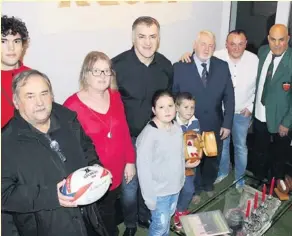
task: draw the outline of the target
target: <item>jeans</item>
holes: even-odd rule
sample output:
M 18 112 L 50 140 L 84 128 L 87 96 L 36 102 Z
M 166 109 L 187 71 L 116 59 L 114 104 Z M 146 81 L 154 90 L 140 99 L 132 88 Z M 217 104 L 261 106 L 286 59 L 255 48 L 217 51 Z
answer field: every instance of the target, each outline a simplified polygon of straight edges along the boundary
M 232 129 L 231 131 L 234 148 L 235 173 L 235 180 L 239 179 L 245 172 L 247 164 L 247 154 L 248 152 L 246 142 L 247 135 L 251 117 L 245 117 L 240 114 L 235 114 L 234 116 Z M 223 146 L 220 163 L 218 176 L 223 175 L 228 175 L 229 171 L 230 163 L 230 136 L 223 141 Z
M 161 197 L 157 197 L 156 205 L 156 209 L 152 211 L 151 212 L 151 217 L 152 221 L 150 225 L 149 232 L 148 236 L 168 236 L 169 234 L 170 226 L 170 222 L 171 218 L 175 211 L 178 199 L 179 193 L 175 194 Z
M 131 181 L 127 184 L 124 178 L 122 184 L 122 189 L 121 200 L 124 218 L 124 223 L 127 228 L 133 228 L 137 227 L 137 218 L 142 221 L 147 222 L 150 218 L 150 212 L 145 204 L 144 199 L 143 199 L 139 185 L 138 178 L 137 174 L 136 174 Z
M 195 191 L 195 182 L 194 184 L 195 179 L 195 175 L 191 175 L 193 176 L 186 176 L 184 185 L 179 194 L 179 196 L 177 206 L 177 210 L 178 212 L 182 212 L 187 210 L 190 203 L 192 199 L 193 195 Z
M 147 222 L 150 218 L 150 212 L 145 203 L 140 190 L 138 178 L 137 173 L 127 185 L 125 178 L 123 178 L 122 186 L 121 201 L 122 208 L 124 219 L 124 223 L 127 228 L 133 228 L 137 227 L 137 223 L 138 219 L 144 222 Z M 135 147 L 136 137 L 132 137 L 132 142 Z

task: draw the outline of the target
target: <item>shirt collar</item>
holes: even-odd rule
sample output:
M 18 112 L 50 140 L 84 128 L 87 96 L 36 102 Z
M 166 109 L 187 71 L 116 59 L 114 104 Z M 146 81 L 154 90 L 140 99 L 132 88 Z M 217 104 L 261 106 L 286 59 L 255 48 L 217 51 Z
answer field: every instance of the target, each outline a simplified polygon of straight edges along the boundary
M 181 127 L 182 125 L 186 126 L 190 126 L 188 125 L 192 124 L 193 121 L 198 119 L 193 115 L 189 121 L 188 120 L 188 124 L 184 124 L 181 120 L 178 115 L 178 112 L 176 115 L 176 120 L 177 122 Z
M 277 58 L 281 60 L 284 55 L 287 51 L 287 48 L 280 56 L 276 56 L 275 59 L 277 59 Z M 272 55 L 273 54 L 271 50 L 269 51 L 269 55 Z

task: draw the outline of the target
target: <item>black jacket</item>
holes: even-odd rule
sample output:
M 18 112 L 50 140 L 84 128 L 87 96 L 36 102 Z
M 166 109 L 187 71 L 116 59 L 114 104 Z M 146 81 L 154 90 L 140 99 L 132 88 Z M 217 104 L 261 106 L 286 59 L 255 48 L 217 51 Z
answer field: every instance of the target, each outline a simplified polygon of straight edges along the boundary
M 5 128 L 2 132 L 2 184 L 1 189 L 2 207 L 2 211 L 10 213 L 13 217 L 14 221 L 21 236 L 62 236 L 66 235 L 75 236 L 87 236 L 84 219 L 88 219 L 96 230 L 101 235 L 106 235 L 102 226 L 101 220 L 94 204 L 81 208 L 65 208 L 60 205 L 58 200 L 56 187 L 57 183 L 79 168 L 97 163 L 100 164 L 97 154 L 90 138 L 86 136 L 77 119 L 76 113 L 69 110 L 59 104 L 53 103 L 52 116 L 54 116 L 56 123 L 55 127 L 49 131 L 51 138 L 57 140 L 63 153 L 67 159 L 64 163 L 60 158 L 50 147 L 49 142 L 44 135 L 33 130 L 29 124 L 16 112 L 14 117 Z M 12 228 L 7 228 L 2 230 L 3 235 L 8 236 L 12 235 Z M 8 227 L 6 224 L 1 227 Z
M 130 131 L 131 136 L 137 137 L 151 118 L 152 112 L 151 108 L 152 106 L 151 101 L 153 96 L 156 91 L 162 89 L 171 91 L 173 82 L 173 68 L 171 62 L 164 56 L 156 51 L 153 61 L 147 66 L 141 62 L 136 55 L 133 46 L 132 49 L 124 52 L 112 59 L 114 69 L 117 75 L 117 82 L 124 105 L 126 116 Z

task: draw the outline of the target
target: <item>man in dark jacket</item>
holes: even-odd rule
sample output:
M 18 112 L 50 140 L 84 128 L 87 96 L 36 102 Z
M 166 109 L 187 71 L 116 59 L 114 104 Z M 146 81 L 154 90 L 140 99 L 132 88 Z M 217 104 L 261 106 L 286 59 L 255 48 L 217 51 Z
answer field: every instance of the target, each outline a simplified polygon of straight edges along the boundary
M 12 82 L 13 102 L 16 109 L 14 116 L 2 131 L 2 157 L 2 184 L 1 188 L 2 210 L 11 213 L 20 235 L 25 236 L 61 236 L 66 235 L 75 236 L 108 235 L 105 231 L 101 220 L 94 204 L 84 207 L 78 207 L 71 197 L 64 196 L 59 190 L 69 174 L 82 167 L 100 163 L 94 147 L 89 137 L 85 135 L 75 113 L 54 102 L 51 84 L 47 76 L 35 70 L 29 70 L 16 75 Z M 2 231 L 5 236 L 11 236 L 11 229 L 7 228 Z M 58 144 L 53 147 L 53 143 Z
M 194 53 L 191 59 L 192 63 L 185 63 L 179 62 L 174 64 L 174 80 L 173 91 L 175 94 L 179 92 L 188 92 L 192 94 L 196 100 L 196 116 L 199 120 L 202 131 L 214 131 L 216 138 L 218 152 L 218 156 L 210 158 L 204 157 L 201 163 L 197 168 L 196 177 L 196 195 L 193 201 L 198 203 L 200 199 L 198 194 L 202 191 L 206 191 L 207 195 L 211 198 L 214 194 L 214 182 L 217 176 L 222 146 L 222 141 L 229 136 L 233 120 L 235 105 L 234 90 L 228 65 L 225 61 L 219 59 L 213 56 L 215 45 L 215 37 L 213 33 L 209 31 L 200 31 L 194 44 Z M 222 110 L 222 104 L 223 102 L 225 111 Z
M 124 104 L 126 116 L 134 146 L 137 137 L 150 119 L 152 114 L 151 105 L 151 100 L 154 92 L 160 89 L 167 89 L 171 90 L 173 81 L 173 70 L 171 62 L 163 55 L 157 52 L 160 39 L 160 23 L 155 19 L 148 16 L 141 16 L 135 20 L 132 26 L 132 32 L 133 48 L 118 55 L 112 59 L 113 67 L 117 74 L 117 82 L 122 99 Z M 135 166 L 128 164 L 125 169 L 125 177 L 122 186 L 122 194 L 121 196 L 124 221 L 126 228 L 123 236 L 135 236 L 137 229 L 137 222 L 140 227 L 149 228 L 149 223 L 150 213 L 145 204 L 140 191 L 137 174 L 135 176 Z
M 290 37 L 286 26 L 281 24 L 274 24 L 269 31 L 268 39 L 269 45 L 262 46 L 259 50 L 258 54 L 259 62 L 258 73 L 256 83 L 256 92 L 254 114 L 253 128 L 255 140 L 251 160 L 252 166 L 251 170 L 257 178 L 265 181 L 270 180 L 274 177 L 277 179 L 283 179 L 291 167 L 285 165 L 291 160 L 292 152 L 292 145 L 291 141 L 292 133 L 292 90 L 291 86 L 292 82 L 292 50 L 288 45 Z

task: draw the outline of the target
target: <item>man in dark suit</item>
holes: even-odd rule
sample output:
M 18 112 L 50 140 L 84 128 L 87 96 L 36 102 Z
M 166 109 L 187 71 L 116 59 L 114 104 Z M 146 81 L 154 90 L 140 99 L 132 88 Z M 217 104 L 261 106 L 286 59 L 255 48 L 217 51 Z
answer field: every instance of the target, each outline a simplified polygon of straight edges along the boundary
M 200 122 L 202 131 L 214 131 L 216 138 L 218 153 L 218 157 L 203 158 L 201 165 L 197 168 L 196 185 L 196 195 L 193 200 L 197 202 L 200 201 L 199 194 L 202 190 L 206 191 L 209 197 L 214 196 L 213 188 L 213 184 L 216 178 L 218 171 L 219 159 L 222 148 L 222 140 L 229 136 L 235 108 L 234 93 L 231 77 L 227 63 L 224 61 L 212 56 L 215 48 L 215 38 L 214 34 L 208 31 L 201 31 L 194 43 L 194 52 L 191 58 L 192 63 L 188 63 L 178 62 L 174 64 L 174 80 L 173 93 L 184 92 L 190 92 L 194 97 L 196 101 L 196 116 Z M 222 103 L 223 102 L 225 110 L 223 114 Z
M 252 163 L 252 172 L 259 178 L 263 180 L 273 177 L 280 178 L 284 177 L 290 167 L 285 166 L 287 162 L 291 160 L 292 154 L 292 90 L 291 86 L 292 80 L 292 49 L 288 47 L 289 38 L 287 26 L 280 24 L 275 24 L 270 29 L 268 37 L 269 44 L 260 48 L 258 53 L 259 63 L 256 85 L 256 92 L 254 114 L 254 125 L 255 141 L 253 151 L 253 155 L 251 159 Z

